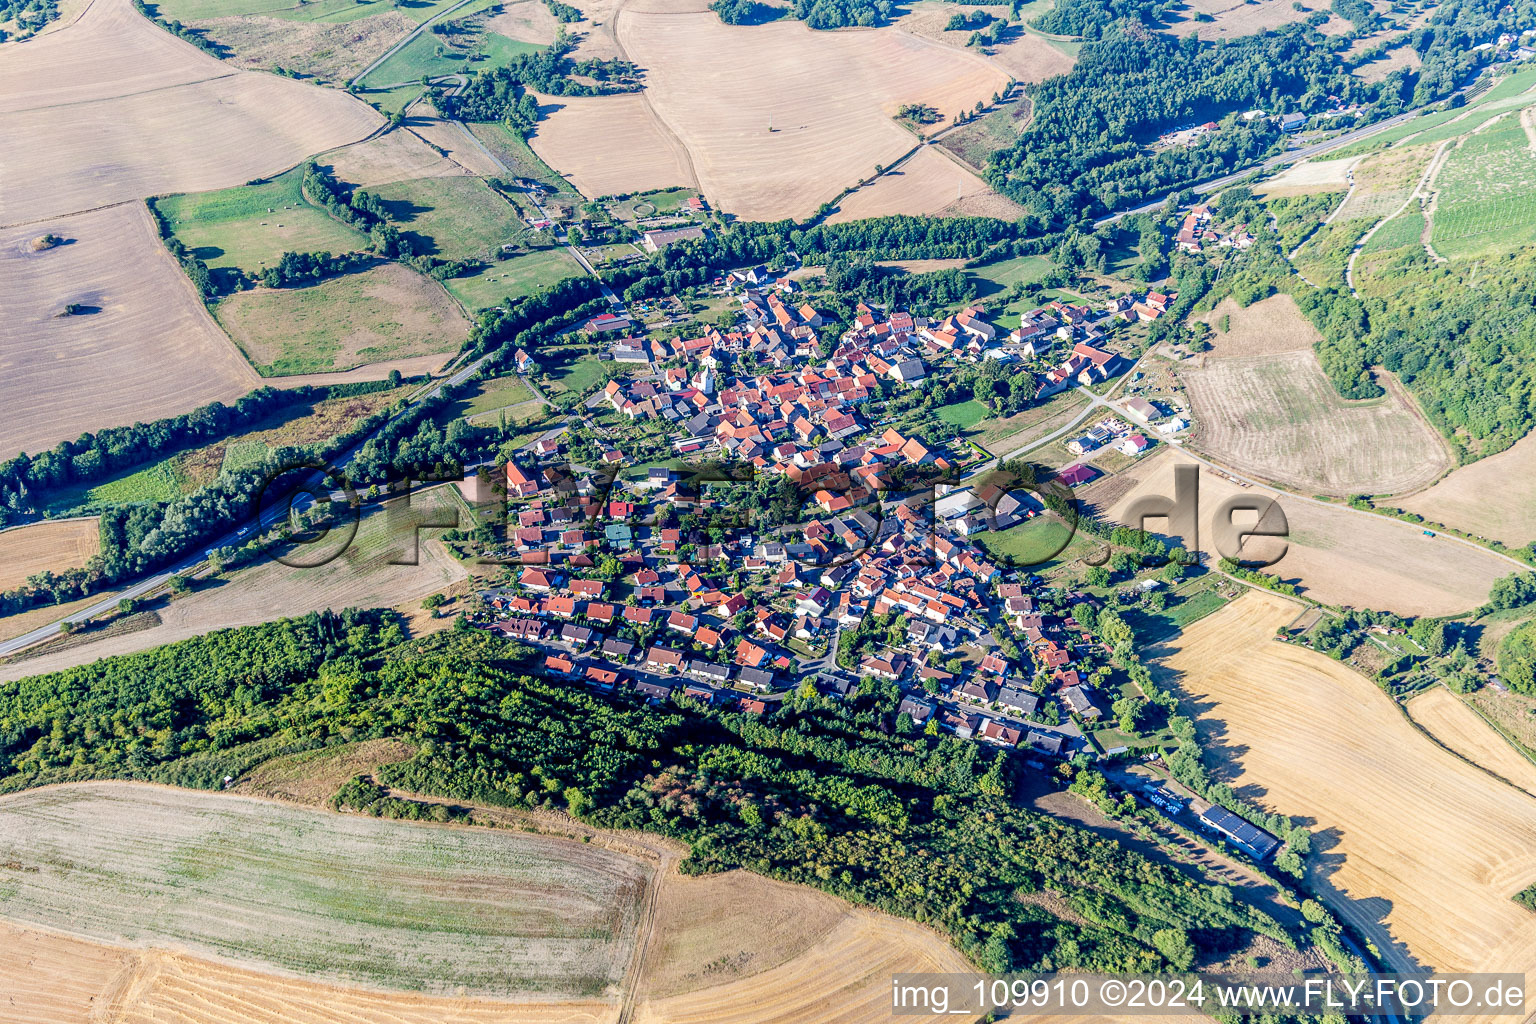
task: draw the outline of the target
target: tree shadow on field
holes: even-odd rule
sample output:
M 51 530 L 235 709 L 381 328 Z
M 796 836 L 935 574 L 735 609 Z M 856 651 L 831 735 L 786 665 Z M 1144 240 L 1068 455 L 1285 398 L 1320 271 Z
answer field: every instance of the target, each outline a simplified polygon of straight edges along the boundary
M 1346 855 L 1338 851 L 1341 839 L 1339 830 L 1330 828 L 1314 832 L 1312 838 L 1313 851 L 1308 858 L 1307 878 L 1314 893 L 1332 908 L 1348 907 L 1350 916 L 1348 923 L 1355 934 L 1374 945 L 1387 970 L 1406 973 L 1431 969 L 1431 965 L 1424 964 L 1400 941 L 1392 937 L 1387 919 L 1394 908 L 1393 900 L 1377 896 L 1350 898 L 1331 881 L 1331 876 L 1345 863 Z M 1313 821 L 1304 822 L 1311 826 Z
M 1341 907 L 1348 911 L 1347 923 L 1356 940 L 1364 939 L 1375 946 L 1389 971 L 1408 972 L 1427 969 L 1403 943 L 1394 938 L 1386 922 L 1394 907 L 1393 901 L 1381 896 L 1351 897 L 1330 880 L 1346 861 L 1337 828 L 1317 829 L 1317 818 L 1290 814 L 1291 821 L 1311 831 L 1311 852 L 1306 859 L 1307 889 L 1337 912 Z M 1229 787 L 1237 799 L 1252 807 L 1273 809 L 1264 784 L 1251 776 L 1239 782 L 1243 760 L 1252 748 L 1232 741 L 1216 701 L 1192 697 L 1182 686 L 1185 673 L 1168 667 L 1165 659 L 1178 648 L 1164 640 L 1143 648 L 1144 662 L 1152 669 L 1157 682 L 1173 691 L 1179 697 L 1179 712 L 1194 721 L 1204 755 L 1202 760 L 1212 781 Z M 1327 799 L 1327 792 L 1317 793 L 1318 799 Z M 1339 785 L 1349 785 L 1348 780 L 1338 780 Z
M 433 207 L 420 205 L 408 199 L 381 200 L 389 220 L 401 225 L 406 225 L 416 220 L 418 216 L 432 212 Z M 412 253 L 418 255 L 437 255 L 440 250 L 434 239 L 429 236 L 416 231 L 401 230 L 401 236 L 410 244 Z

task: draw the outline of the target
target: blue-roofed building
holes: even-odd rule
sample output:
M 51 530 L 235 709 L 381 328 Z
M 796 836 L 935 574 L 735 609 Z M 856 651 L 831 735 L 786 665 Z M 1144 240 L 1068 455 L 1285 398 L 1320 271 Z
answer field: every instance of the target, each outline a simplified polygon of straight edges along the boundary
M 1266 859 L 1280 844 L 1275 837 L 1251 824 L 1220 805 L 1213 805 L 1199 814 L 1202 824 L 1223 836 L 1239 849 L 1260 861 Z

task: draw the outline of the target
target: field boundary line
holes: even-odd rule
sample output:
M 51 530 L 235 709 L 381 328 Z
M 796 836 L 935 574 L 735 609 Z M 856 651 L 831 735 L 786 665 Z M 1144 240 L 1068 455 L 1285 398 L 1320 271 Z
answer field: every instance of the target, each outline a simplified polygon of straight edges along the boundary
M 1535 800 L 1536 795 L 1484 765 L 1453 749 L 1440 740 L 1426 727 L 1413 718 L 1407 707 L 1413 697 L 1428 691 L 1419 691 L 1402 700 L 1392 700 L 1408 724 L 1431 742 L 1453 756 L 1500 782 Z M 1504 734 L 1495 727 L 1479 712 L 1464 701 L 1441 682 L 1437 684 L 1438 688 L 1446 690 L 1456 702 L 1471 710 L 1504 740 Z M 1525 751 L 1517 749 L 1517 753 L 1536 764 Z M 1367 678 L 1375 685 L 1379 686 L 1374 679 Z
M 176 90 L 239 76 L 247 72 L 235 68 L 223 74 L 213 75 L 205 78 L 159 86 L 134 92 L 117 94 L 111 96 L 63 102 L 23 108 L 6 112 L 10 114 L 18 114 L 72 107 L 83 107 L 97 104 L 114 103 L 120 100 Z
M 1460 702 L 1470 709 L 1492 729 L 1513 749 L 1532 764 L 1536 764 L 1536 755 L 1523 744 L 1509 735 L 1505 729 L 1488 717 L 1477 707 L 1466 701 Z M 1453 694 L 1460 701 L 1460 696 Z M 1444 686 L 1443 681 L 1440 685 Z
M 694 189 L 703 193 L 703 184 L 692 154 L 682 136 L 661 114 L 653 105 L 648 88 L 641 88 L 638 93 L 651 117 L 669 140 L 669 144 L 682 154 L 687 172 L 692 179 Z M 614 46 L 619 60 L 633 63 L 619 36 L 619 22 L 627 10 L 630 0 L 619 0 L 604 26 L 606 34 Z

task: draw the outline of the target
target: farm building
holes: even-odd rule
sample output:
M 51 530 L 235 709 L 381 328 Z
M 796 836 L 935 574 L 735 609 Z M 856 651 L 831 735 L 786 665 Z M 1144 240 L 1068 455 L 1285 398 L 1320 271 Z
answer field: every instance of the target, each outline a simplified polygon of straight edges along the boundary
M 630 322 L 626 317 L 611 313 L 603 313 L 591 318 L 586 325 L 587 329 L 597 332 L 606 332 L 616 330 L 627 330 L 630 326 Z
M 1202 824 L 1225 837 L 1236 847 L 1261 861 L 1267 858 L 1278 846 L 1279 842 L 1275 837 L 1251 824 L 1219 805 L 1213 805 L 1199 814 Z
M 642 245 L 649 253 L 654 253 L 677 241 L 696 239 L 706 237 L 706 231 L 702 226 L 693 225 L 686 227 L 645 232 L 642 237 Z

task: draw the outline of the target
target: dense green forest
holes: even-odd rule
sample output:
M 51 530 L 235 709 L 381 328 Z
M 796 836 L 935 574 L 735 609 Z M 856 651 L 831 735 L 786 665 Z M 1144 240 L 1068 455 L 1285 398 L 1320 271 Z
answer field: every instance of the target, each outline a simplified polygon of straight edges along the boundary
M 710 7 L 724 23 L 736 25 L 752 25 L 763 24 L 783 16 L 786 10 L 753 0 L 712 0 Z
M 1281 135 L 1266 117 L 1245 121 L 1234 115 L 1258 106 L 1273 112 L 1307 106 L 1331 93 L 1350 103 L 1374 100 L 1377 91 L 1349 75 L 1338 58 L 1348 41 L 1328 40 L 1302 25 L 1217 44 L 1203 44 L 1191 35 L 1181 40 L 1128 22 L 1119 22 L 1098 41 L 1084 46 L 1072 71 L 1032 88 L 1033 119 L 1016 144 L 994 155 L 987 172 L 992 184 L 1025 207 L 1035 228 L 1048 229 L 1163 194 L 1184 185 L 1251 164 L 1270 151 Z M 1219 118 L 1222 127 L 1193 146 L 1150 152 L 1145 145 L 1167 126 Z
M 1089 39 L 1100 39 L 1114 22 L 1126 19 L 1150 26 L 1159 24 L 1167 10 L 1180 5 L 1170 0 L 1059 0 L 1052 7 L 1033 21 L 1034 26 L 1042 31 L 1056 34 L 1082 36 Z
M 7 0 L 0 8 L 0 24 L 11 22 L 18 35 L 23 36 L 33 33 L 58 17 L 58 10 L 55 0 Z M 0 43 L 10 38 L 10 34 L 0 28 Z
M 803 884 L 941 928 L 984 969 L 995 971 L 1028 967 L 1139 971 L 1189 966 L 1196 957 L 1235 948 L 1253 931 L 1296 944 L 1278 922 L 1238 900 L 1227 887 L 1200 883 L 1091 833 L 1016 806 L 1008 799 L 1022 765 L 1008 752 L 901 728 L 895 687 L 870 683 L 846 703 L 801 693 L 765 718 L 680 704 L 655 709 L 529 676 L 518 660 L 528 650 L 475 631 L 454 631 L 406 643 L 392 613 L 346 611 L 216 633 L 167 647 L 0 686 L 0 792 L 87 778 L 131 778 L 210 788 L 278 753 L 385 735 L 409 740 L 419 753 L 382 772 L 379 782 L 452 800 L 564 809 L 602 828 L 640 828 L 681 839 L 693 849 L 684 870 L 706 872 L 738 867 Z M 1048 889 L 1058 892 L 1076 918 L 1066 921 L 1016 897 Z
M 1419 247 L 1399 250 L 1388 263 L 1373 269 L 1371 287 L 1358 299 L 1337 291 L 1319 298 L 1314 319 L 1326 335 L 1319 352 L 1336 383 L 1355 379 L 1367 366 L 1380 365 L 1393 372 L 1411 389 L 1434 425 L 1467 455 L 1480 457 L 1506 449 L 1536 426 L 1536 321 L 1530 314 L 1536 303 L 1536 251 L 1526 250 L 1479 260 L 1474 283 L 1467 263 L 1436 263 Z

